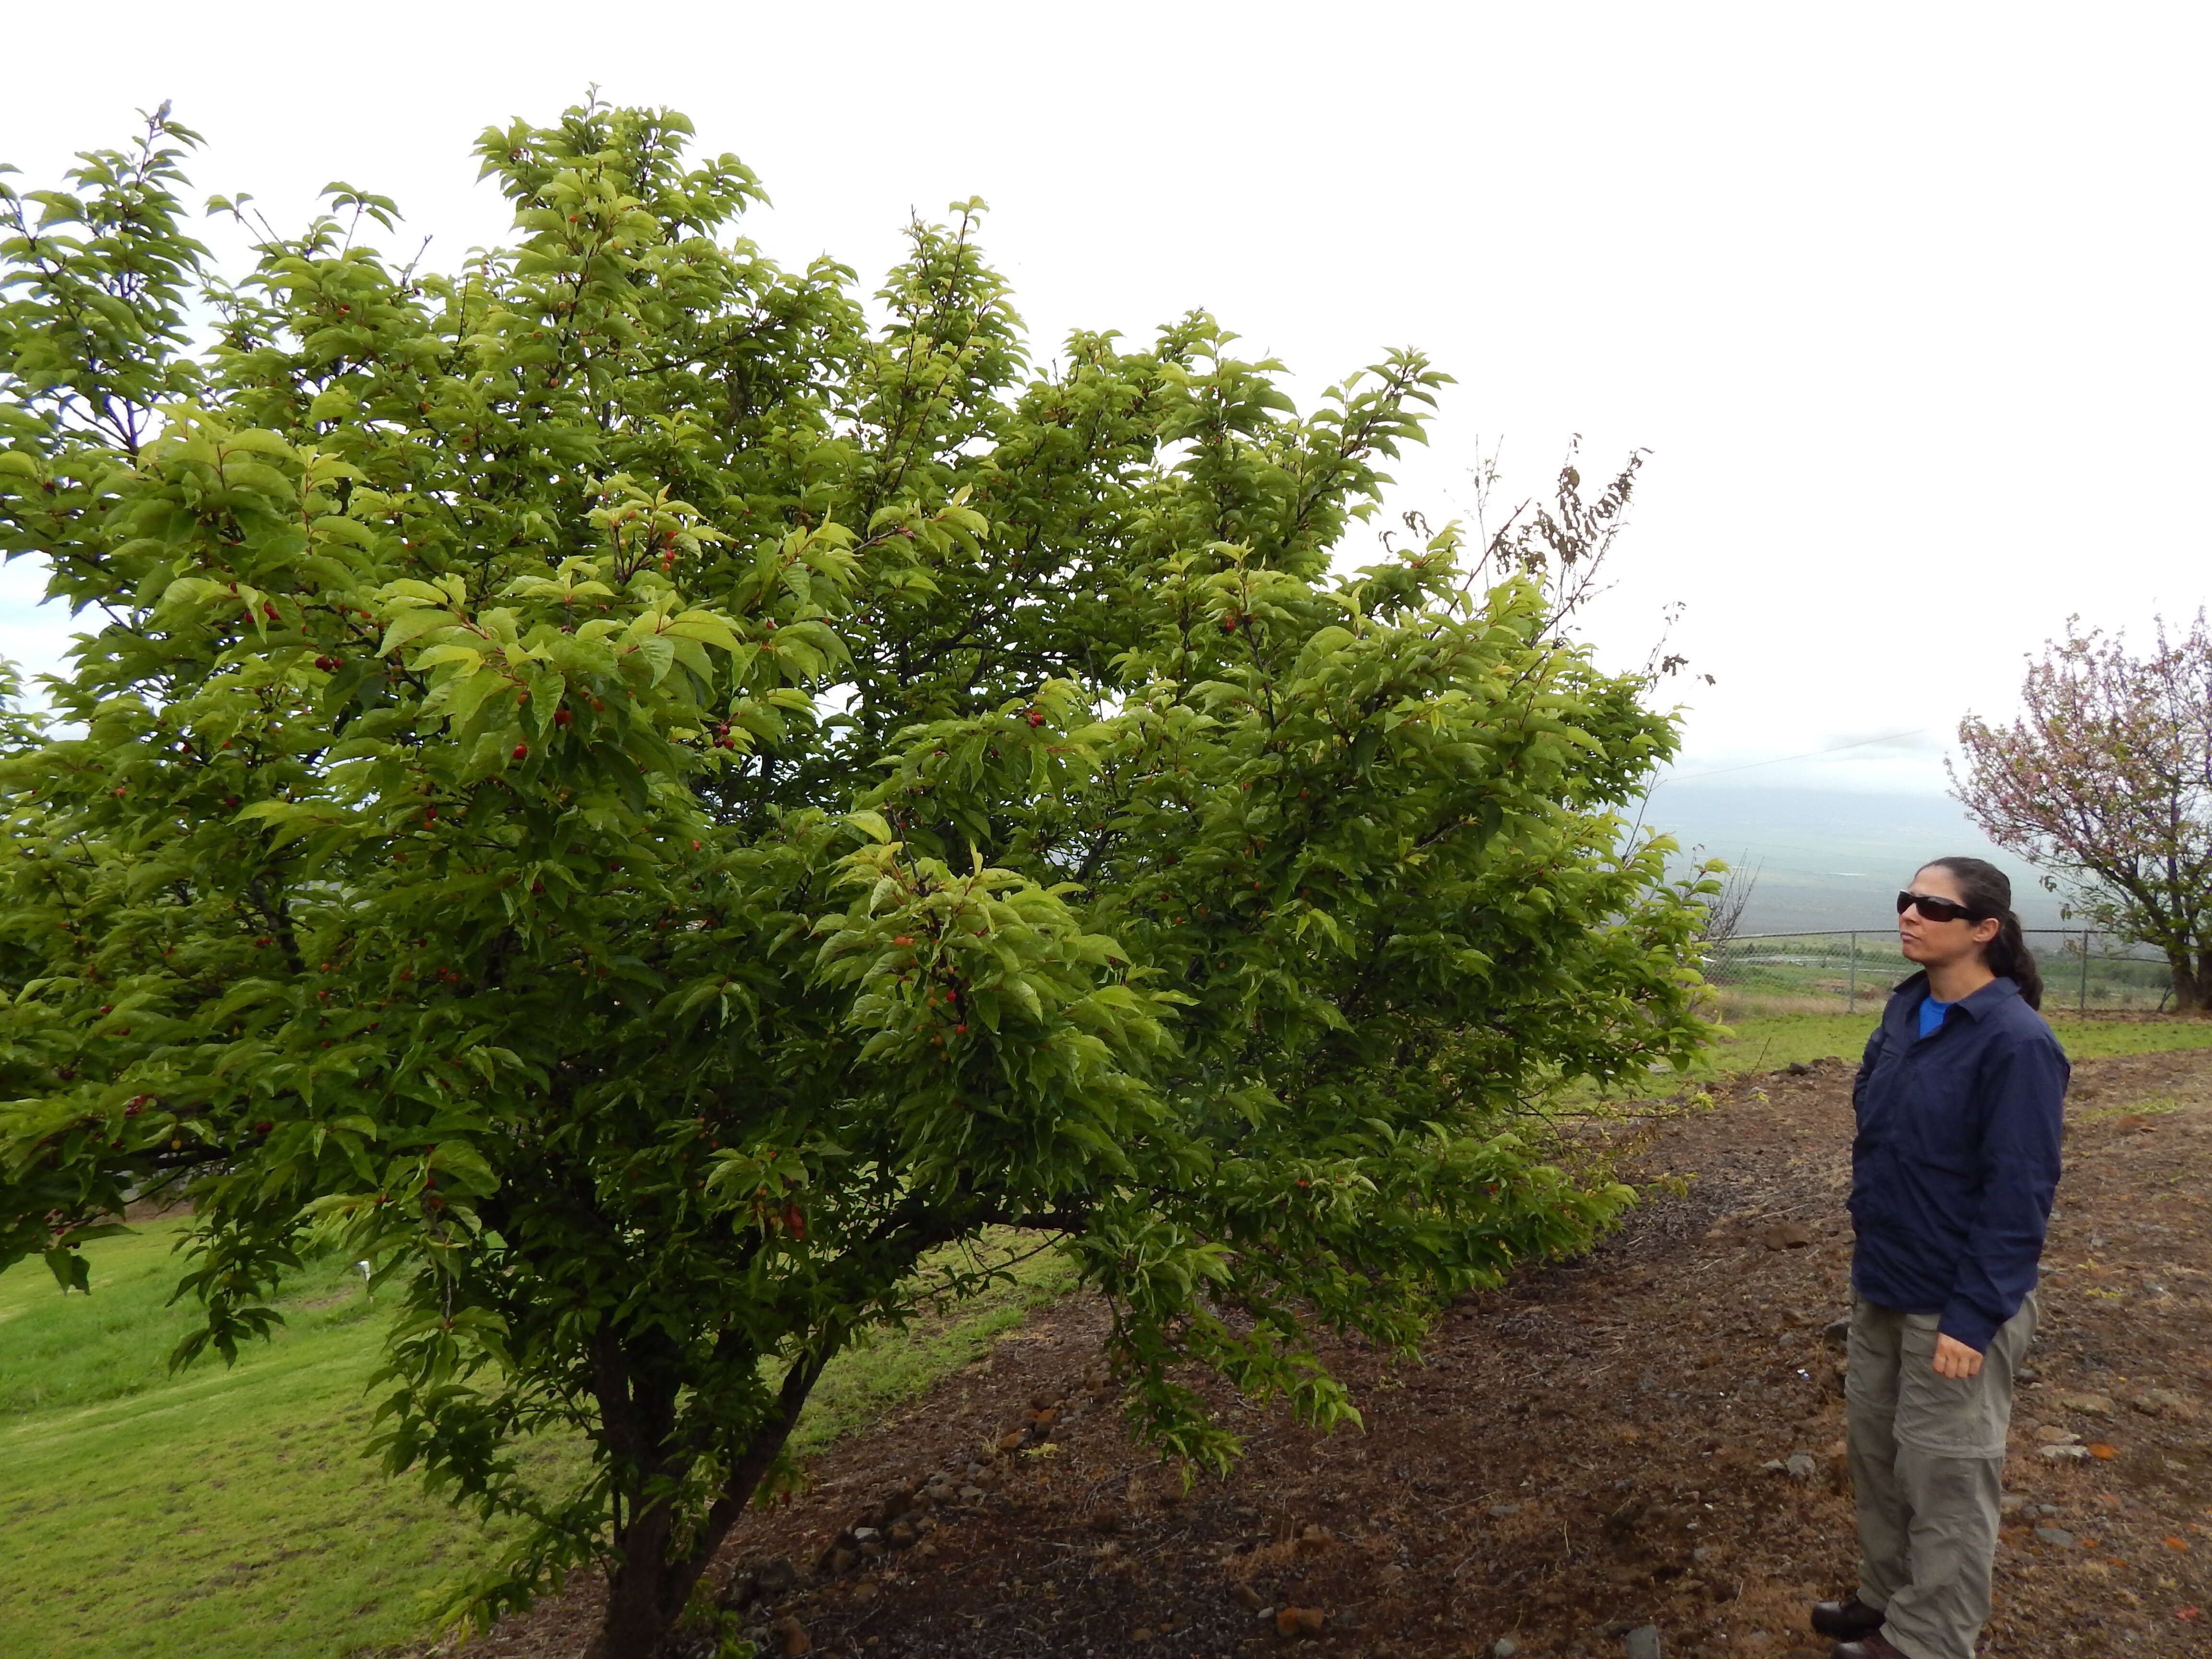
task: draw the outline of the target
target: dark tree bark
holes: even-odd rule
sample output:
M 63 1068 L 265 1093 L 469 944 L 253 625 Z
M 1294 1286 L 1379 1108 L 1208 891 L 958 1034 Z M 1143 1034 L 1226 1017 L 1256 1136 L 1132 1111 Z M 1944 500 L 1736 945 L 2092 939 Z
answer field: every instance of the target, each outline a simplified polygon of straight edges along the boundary
M 616 1527 L 617 1561 L 609 1575 L 606 1613 L 581 1659 L 656 1659 L 680 1621 L 694 1588 L 779 1457 L 823 1367 L 824 1360 L 810 1355 L 793 1364 L 785 1376 L 775 1414 L 760 1427 L 733 1464 L 688 1552 L 678 1556 L 671 1548 L 674 1516 L 666 1503 L 645 1497 L 655 1478 L 681 1476 L 695 1455 L 673 1443 L 674 1413 L 649 1386 L 641 1403 L 631 1369 L 616 1342 L 594 1345 L 593 1380 L 611 1439 L 619 1421 L 622 1437 L 617 1446 L 638 1473 L 631 1490 L 636 1504 Z M 651 1441 L 649 1424 L 659 1426 L 659 1438 Z

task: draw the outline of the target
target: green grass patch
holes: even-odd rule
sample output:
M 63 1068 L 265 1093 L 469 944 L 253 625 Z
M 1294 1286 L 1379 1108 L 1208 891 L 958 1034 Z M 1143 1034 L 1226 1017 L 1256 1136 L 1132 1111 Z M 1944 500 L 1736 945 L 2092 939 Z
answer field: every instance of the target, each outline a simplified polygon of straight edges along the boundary
M 2178 1113 L 2191 1103 L 2172 1095 L 2155 1095 L 2109 1105 L 2078 1109 L 2069 1114 L 2071 1118 L 2082 1122 L 2095 1122 L 2131 1117 L 2147 1118 Z
M 0 1273 L 0 1511 L 8 1516 L 8 1547 L 0 1555 L 0 1626 L 9 1659 L 141 1659 L 146 1655 L 223 1654 L 226 1659 L 324 1659 L 372 1652 L 429 1634 L 459 1583 L 493 1553 L 491 1540 L 410 1478 L 390 1481 L 360 1455 L 373 1407 L 363 1385 L 377 1364 L 383 1320 L 349 1267 L 333 1261 L 313 1266 L 284 1304 L 288 1322 L 273 1341 L 247 1349 L 233 1369 L 210 1360 L 173 1378 L 165 1357 L 193 1319 L 191 1309 L 163 1306 L 182 1263 L 171 1249 L 185 1224 L 162 1220 L 88 1246 L 94 1294 L 64 1297 L 40 1261 Z M 980 1352 L 1070 1279 L 1061 1259 L 1047 1254 L 1013 1266 L 1014 1283 L 903 1333 L 878 1332 L 827 1370 L 797 1433 L 799 1449 L 809 1452 L 881 1416 Z M 532 1454 L 550 1464 L 580 1455 L 571 1444 L 545 1444 Z
M 1713 1073 L 1773 1070 L 1791 1063 L 1838 1057 L 1857 1060 L 1876 1023 L 1878 1011 L 1856 1014 L 1802 1013 L 1742 1017 L 1729 1023 L 1733 1036 L 1716 1045 L 1709 1062 Z M 2051 1026 L 2071 1059 L 2081 1060 L 2212 1047 L 2212 1019 L 2189 1018 L 2132 1020 L 2085 1019 L 2058 1014 L 2051 1018 Z
M 981 1253 L 991 1263 L 1006 1265 L 1013 1282 L 981 1297 L 921 1321 L 904 1330 L 878 1329 L 865 1334 L 827 1369 L 794 1432 L 793 1449 L 803 1456 L 847 1434 L 870 1426 L 947 1374 L 979 1358 L 1000 1337 L 1019 1326 L 1032 1309 L 1073 1287 L 1073 1268 L 1055 1251 L 1030 1254 L 1033 1246 L 996 1248 Z

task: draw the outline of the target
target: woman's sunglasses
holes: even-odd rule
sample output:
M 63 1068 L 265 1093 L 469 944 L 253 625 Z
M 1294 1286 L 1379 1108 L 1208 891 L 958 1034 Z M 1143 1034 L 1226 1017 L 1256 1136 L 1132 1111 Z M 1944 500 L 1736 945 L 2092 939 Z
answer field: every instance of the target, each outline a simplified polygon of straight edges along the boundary
M 1936 896 L 1900 890 L 1896 896 L 1897 913 L 1901 916 L 1909 909 L 1917 908 L 1923 918 L 1932 922 L 1945 923 L 1963 920 L 1978 921 L 1986 918 L 1969 907 Z

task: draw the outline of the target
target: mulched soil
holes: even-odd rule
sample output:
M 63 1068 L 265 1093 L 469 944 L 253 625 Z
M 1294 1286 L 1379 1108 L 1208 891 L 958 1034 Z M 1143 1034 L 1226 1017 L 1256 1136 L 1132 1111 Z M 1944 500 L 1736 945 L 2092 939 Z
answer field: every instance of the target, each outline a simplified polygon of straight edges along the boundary
M 1671 1121 L 1639 1155 L 1651 1198 L 1596 1251 L 1455 1307 L 1417 1366 L 1350 1347 L 1330 1355 L 1364 1410 L 1366 1429 L 1324 1437 L 1216 1389 L 1250 1449 L 1233 1474 L 1190 1489 L 1124 1435 L 1097 1364 L 1102 1310 L 1083 1298 L 1056 1304 L 899 1414 L 820 1456 L 805 1496 L 744 1522 L 715 1569 L 720 1580 L 787 1559 L 797 1581 L 749 1604 L 743 1618 L 768 1651 L 913 1659 L 1203 1659 L 1306 1647 L 1351 1659 L 1488 1654 L 1504 1638 L 1523 1656 L 1624 1655 L 1635 1627 L 1655 1625 L 1668 1656 L 1826 1654 L 1803 1625 L 1805 1603 L 1848 1589 L 1855 1555 L 1841 1455 L 1840 1351 L 1826 1329 L 1847 1310 L 1849 1066 L 1826 1061 L 1796 1072 L 1733 1079 L 1705 1111 Z M 2197 1051 L 2083 1062 L 2075 1071 L 2063 1182 L 2046 1261 L 2043 1324 L 2016 1406 L 1990 1655 L 2212 1654 L 2212 1055 Z M 471 1659 L 571 1659 L 598 1615 L 599 1585 L 581 1580 L 468 1648 Z M 918 1543 L 852 1536 L 926 1509 Z M 909 1497 L 933 1475 L 946 1503 Z M 2051 1443 L 2086 1448 L 2090 1456 L 2045 1457 Z

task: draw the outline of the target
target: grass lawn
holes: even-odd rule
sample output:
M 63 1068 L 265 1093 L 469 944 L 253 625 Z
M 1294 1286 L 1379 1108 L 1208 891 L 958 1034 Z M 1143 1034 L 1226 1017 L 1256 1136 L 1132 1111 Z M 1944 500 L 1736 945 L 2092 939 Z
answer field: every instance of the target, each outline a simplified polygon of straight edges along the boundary
M 1711 1064 L 1717 1073 L 1771 1070 L 1795 1062 L 1832 1057 L 1857 1059 L 1877 1021 L 1878 1009 L 1856 1014 L 1801 1013 L 1741 1017 L 1729 1021 L 1733 1036 L 1717 1045 Z M 2185 1018 L 2128 1020 L 2083 1018 L 2055 1012 L 2049 1021 L 2069 1057 L 2076 1060 L 2212 1046 L 2212 1019 Z
M 144 1656 L 223 1655 L 223 1659 L 315 1659 L 371 1652 L 428 1633 L 460 1580 L 488 1551 L 477 1530 L 410 1480 L 386 1481 L 359 1453 L 372 1408 L 362 1386 L 375 1365 L 382 1319 L 350 1271 L 333 1261 L 312 1268 L 286 1305 L 288 1324 L 273 1342 L 246 1350 L 233 1370 L 211 1360 L 171 1378 L 164 1358 L 191 1316 L 162 1305 L 179 1266 L 170 1250 L 184 1224 L 163 1220 L 88 1246 L 94 1295 L 64 1297 L 36 1260 L 0 1274 L 0 1512 L 7 1542 L 0 1555 L 0 1650 L 10 1659 L 143 1659 Z M 1018 1283 L 925 1330 L 883 1335 L 843 1356 L 827 1371 L 798 1433 L 806 1449 L 870 1420 L 976 1354 L 1067 1279 L 1056 1257 L 1022 1264 Z M 556 1444 L 538 1452 L 550 1462 L 577 1453 Z

